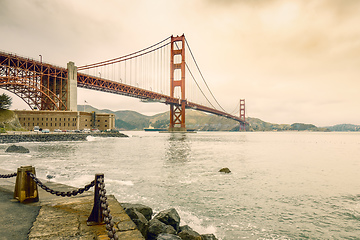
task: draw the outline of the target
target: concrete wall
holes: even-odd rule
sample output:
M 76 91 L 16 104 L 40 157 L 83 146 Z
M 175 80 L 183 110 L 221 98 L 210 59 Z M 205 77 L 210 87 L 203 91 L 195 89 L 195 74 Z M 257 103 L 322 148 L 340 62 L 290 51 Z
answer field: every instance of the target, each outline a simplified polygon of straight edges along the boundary
M 68 85 L 67 94 L 68 92 L 67 101 L 67 107 L 68 111 L 77 111 L 77 68 L 74 63 L 75 62 L 70 62 L 67 64 L 68 74 L 68 82 L 67 87 Z
M 112 114 L 96 114 L 96 125 L 99 130 L 102 129 L 114 129 L 115 127 L 115 116 Z

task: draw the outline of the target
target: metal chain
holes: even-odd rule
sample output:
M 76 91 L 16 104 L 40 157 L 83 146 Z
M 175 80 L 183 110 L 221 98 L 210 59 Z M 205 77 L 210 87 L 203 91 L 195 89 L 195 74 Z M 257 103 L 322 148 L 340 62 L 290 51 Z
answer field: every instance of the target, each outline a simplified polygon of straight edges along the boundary
M 110 210 L 109 205 L 107 201 L 105 185 L 104 180 L 104 178 L 99 178 L 98 185 L 101 205 L 103 216 L 104 214 L 104 221 L 106 225 L 106 228 L 108 232 L 108 237 L 112 240 L 117 240 L 119 239 L 117 235 L 116 234 L 116 230 L 114 227 L 114 223 L 112 219 L 112 215 L 110 214 Z M 47 192 L 48 192 L 55 195 L 64 197 L 67 196 L 67 197 L 74 196 L 78 194 L 82 194 L 84 191 L 88 191 L 91 187 L 95 186 L 95 180 L 90 183 L 83 188 L 80 188 L 76 190 L 65 192 L 56 191 L 48 187 L 41 182 L 33 173 L 29 172 L 26 173 L 33 179 L 36 184 Z M 2 177 L 12 177 L 17 175 L 15 172 L 14 174 L 2 175 L 0 175 Z
M 108 232 L 108 237 L 112 240 L 117 240 L 119 239 L 117 235 L 116 234 L 116 230 L 114 227 L 114 223 L 112 219 L 112 215 L 110 214 L 110 210 L 109 205 L 107 201 L 105 186 L 104 179 L 102 177 L 98 179 L 98 184 L 100 199 L 100 203 L 104 217 L 104 221 L 106 225 L 106 228 Z
M 16 171 L 15 173 L 2 175 L 3 174 L 0 174 L 0 178 L 9 178 L 17 176 L 17 175 Z
M 85 188 L 80 188 L 75 190 L 66 192 L 56 191 L 48 187 L 41 182 L 33 173 L 29 172 L 26 173 L 33 179 L 36 184 L 47 192 L 48 192 L 57 196 L 68 197 L 72 196 L 76 196 L 77 194 L 81 194 L 88 190 L 95 185 L 95 180 L 94 180 L 89 184 L 84 187 Z

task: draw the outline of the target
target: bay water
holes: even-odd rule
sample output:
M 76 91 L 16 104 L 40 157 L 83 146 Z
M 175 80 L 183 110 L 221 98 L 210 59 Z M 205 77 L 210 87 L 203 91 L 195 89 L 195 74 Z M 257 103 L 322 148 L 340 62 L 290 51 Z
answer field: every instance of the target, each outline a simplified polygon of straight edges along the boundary
M 119 202 L 141 203 L 152 207 L 155 212 L 174 207 L 181 217 L 181 225 L 188 225 L 200 233 L 213 233 L 220 239 L 226 240 L 241 239 L 360 239 L 360 133 L 308 132 L 208 132 L 186 133 L 125 132 L 130 138 L 110 138 L 88 137 L 87 141 L 77 142 L 18 143 L 30 150 L 30 154 L 16 154 L 4 152 L 10 144 L 0 144 L 0 168 L 15 172 L 18 167 L 28 165 L 35 166 L 38 177 L 45 179 L 47 174 L 55 175 L 53 181 L 77 187 L 82 187 L 92 181 L 96 173 L 104 173 L 107 193 L 115 195 Z M 218 173 L 219 169 L 227 167 L 231 170 L 230 174 Z

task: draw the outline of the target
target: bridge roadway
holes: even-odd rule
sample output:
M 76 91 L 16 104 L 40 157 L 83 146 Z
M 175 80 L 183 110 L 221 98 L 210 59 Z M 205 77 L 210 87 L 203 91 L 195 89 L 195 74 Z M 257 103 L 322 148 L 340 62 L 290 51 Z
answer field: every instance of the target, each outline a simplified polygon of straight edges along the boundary
M 33 110 L 35 106 L 39 109 L 48 109 L 59 110 L 66 110 L 67 92 L 66 88 L 68 76 L 68 69 L 45 63 L 39 61 L 0 51 L 0 88 L 4 88 L 14 93 L 27 102 Z M 78 72 L 77 75 L 77 86 L 83 88 L 123 95 L 136 98 L 168 104 L 181 105 L 181 99 L 175 98 L 162 94 L 125 84 Z M 240 117 L 232 115 L 222 111 L 185 100 L 185 108 L 188 108 L 225 117 L 240 122 L 238 123 L 247 124 Z
M 138 98 L 146 100 L 150 100 L 167 104 L 181 105 L 181 99 L 170 97 L 170 96 L 143 89 L 129 85 L 104 79 L 97 77 L 81 73 L 78 73 L 78 78 L 77 83 L 79 87 L 90 89 L 117 94 Z M 185 100 L 185 104 L 186 108 L 197 110 L 225 117 L 243 123 L 243 121 L 238 117 L 216 109 L 211 108 Z

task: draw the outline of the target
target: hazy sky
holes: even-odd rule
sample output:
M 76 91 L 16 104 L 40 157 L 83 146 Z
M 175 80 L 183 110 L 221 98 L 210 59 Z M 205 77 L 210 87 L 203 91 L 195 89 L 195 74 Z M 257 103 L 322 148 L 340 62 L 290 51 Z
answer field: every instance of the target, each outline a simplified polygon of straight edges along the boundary
M 0 50 L 38 59 L 41 53 L 44 61 L 65 67 L 68 61 L 74 61 L 78 66 L 120 56 L 149 46 L 171 35 L 180 35 L 184 33 L 212 91 L 222 106 L 228 111 L 232 111 L 236 106 L 240 98 L 246 98 L 246 115 L 275 123 L 285 123 L 302 122 L 323 126 L 344 123 L 360 124 L 360 0 L 184 0 L 180 1 L 162 0 L 134 0 L 130 1 L 112 0 L 0 0 Z M 130 109 L 149 115 L 159 112 L 167 111 L 169 107 L 161 104 L 145 104 L 136 99 L 103 93 L 97 93 L 90 90 L 78 89 L 78 104 L 83 104 L 85 99 L 93 107 L 117 110 Z M 15 98 L 13 108 L 24 109 L 27 105 Z

